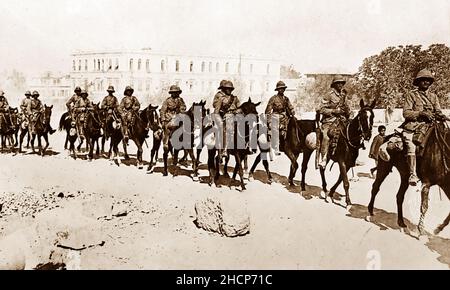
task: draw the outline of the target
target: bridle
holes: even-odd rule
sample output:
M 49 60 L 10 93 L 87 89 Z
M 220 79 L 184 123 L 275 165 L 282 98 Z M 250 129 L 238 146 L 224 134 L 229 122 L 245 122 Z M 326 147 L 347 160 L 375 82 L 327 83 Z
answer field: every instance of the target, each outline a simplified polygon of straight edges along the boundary
M 350 136 L 350 131 L 349 131 L 351 124 L 351 120 L 346 126 L 345 133 L 340 130 L 342 135 L 346 141 L 346 143 L 350 145 L 350 147 L 354 148 L 355 149 L 359 149 L 365 147 L 363 146 L 364 134 L 363 127 L 361 123 L 361 112 L 367 110 L 371 110 L 371 108 L 366 107 L 368 108 L 362 108 L 356 117 L 354 117 L 358 119 L 358 124 L 357 131 L 359 132 L 358 139 L 358 144 L 356 145 L 351 143 L 352 138 Z

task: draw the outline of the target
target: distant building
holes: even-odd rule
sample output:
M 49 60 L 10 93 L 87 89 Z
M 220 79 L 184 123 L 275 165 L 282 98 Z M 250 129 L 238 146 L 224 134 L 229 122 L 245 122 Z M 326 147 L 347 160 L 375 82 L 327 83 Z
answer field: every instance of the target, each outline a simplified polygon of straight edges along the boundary
M 167 91 L 170 85 L 178 84 L 183 91 L 182 95 L 188 104 L 203 99 L 211 101 L 222 79 L 228 79 L 234 81 L 236 89 L 235 93 L 242 99 L 252 97 L 252 100 L 264 101 L 271 96 L 276 83 L 280 77 L 280 61 L 271 59 L 242 56 L 223 56 L 189 55 L 174 54 L 155 52 L 150 49 L 136 50 L 88 51 L 80 51 L 72 54 L 72 70 L 70 74 L 70 84 L 72 91 L 75 86 L 80 86 L 87 89 L 93 101 L 98 101 L 106 95 L 106 90 L 109 85 L 114 85 L 118 97 L 123 96 L 123 90 L 128 85 L 133 86 L 136 95 L 142 102 L 156 98 L 160 100 L 168 96 Z
M 62 103 L 70 97 L 73 93 L 71 85 L 70 76 L 62 73 L 57 73 L 47 72 L 43 74 L 43 75 L 31 78 L 29 81 L 29 91 L 38 91 L 40 94 L 40 99 L 44 102 L 50 104 L 58 104 Z

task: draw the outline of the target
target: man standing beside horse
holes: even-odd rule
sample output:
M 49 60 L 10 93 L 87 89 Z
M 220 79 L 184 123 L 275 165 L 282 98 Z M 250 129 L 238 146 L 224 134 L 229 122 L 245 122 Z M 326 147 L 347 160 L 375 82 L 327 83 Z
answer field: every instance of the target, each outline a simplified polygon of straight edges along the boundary
M 418 87 L 405 95 L 403 114 L 405 122 L 399 127 L 403 129 L 403 134 L 405 138 L 405 142 L 407 154 L 407 162 L 410 174 L 409 183 L 412 186 L 416 186 L 419 180 L 416 171 L 416 146 L 413 141 L 413 137 L 417 133 L 419 137 L 419 142 L 424 141 L 423 139 L 431 124 L 434 120 L 443 121 L 448 118 L 442 113 L 440 106 L 438 97 L 427 89 L 434 83 L 434 78 L 432 74 L 429 70 L 424 69 L 419 72 L 413 82 L 413 85 Z
M 129 135 L 130 133 L 129 128 L 133 125 L 135 116 L 139 113 L 140 104 L 137 98 L 133 96 L 134 90 L 131 86 L 126 86 L 124 93 L 124 97 L 121 101 L 120 106 L 119 104 L 118 111 L 120 112 L 122 120 L 122 131 L 124 138 L 124 142 L 127 143 L 129 139 Z
M 324 97 L 318 112 L 322 115 L 321 126 L 321 145 L 317 152 L 318 156 L 323 156 L 318 166 L 324 169 L 326 166 L 329 156 L 329 146 L 331 145 L 335 146 L 336 138 L 330 138 L 330 134 L 333 134 L 333 129 L 342 121 L 347 122 L 350 116 L 350 108 L 347 103 L 345 91 L 342 89 L 346 83 L 345 79 L 341 76 L 337 76 L 333 78 L 331 86 L 331 92 Z

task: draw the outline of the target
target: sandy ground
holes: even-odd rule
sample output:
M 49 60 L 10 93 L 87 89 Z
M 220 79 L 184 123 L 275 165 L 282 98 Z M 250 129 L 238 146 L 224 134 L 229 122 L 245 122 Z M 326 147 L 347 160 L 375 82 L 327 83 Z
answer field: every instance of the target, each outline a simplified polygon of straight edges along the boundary
M 85 228 L 91 235 L 85 235 L 90 247 L 77 251 L 78 268 L 85 269 L 366 269 L 370 268 L 393 269 L 448 269 L 450 264 L 450 227 L 437 236 L 430 235 L 421 241 L 413 237 L 419 214 L 420 194 L 413 189 L 408 191 L 404 206 L 405 216 L 408 220 L 408 231 L 400 231 L 396 224 L 396 204 L 395 199 L 399 178 L 397 172 L 392 173 L 383 186 L 376 202 L 376 218 L 369 223 L 365 220 L 372 181 L 368 173 L 374 162 L 367 158 L 368 151 L 361 151 L 359 161 L 364 165 L 354 168 L 354 179 L 351 183 L 351 195 L 354 205 L 350 211 L 337 205 L 327 203 L 319 198 L 320 177 L 311 160 L 307 175 L 308 191 L 301 193 L 298 187 L 288 188 L 286 177 L 289 171 L 289 162 L 283 155 L 270 164 L 276 183 L 266 185 L 266 178 L 262 171 L 258 171 L 253 182 L 247 182 L 247 190 L 243 192 L 225 187 L 220 188 L 210 187 L 200 177 L 200 182 L 195 182 L 189 177 L 190 167 L 171 168 L 171 173 L 177 171 L 177 176 L 162 177 L 160 162 L 151 175 L 144 170 L 138 170 L 133 159 L 119 167 L 102 158 L 89 162 L 84 159 L 73 160 L 63 149 L 63 133 L 57 132 L 51 139 L 51 154 L 44 157 L 31 154 L 19 154 L 5 153 L 0 155 L 0 203 L 4 203 L 0 216 L 0 239 L 20 230 L 26 231 L 48 221 Z M 241 202 L 249 211 L 251 222 L 250 234 L 236 238 L 227 238 L 198 229 L 193 222 L 195 218 L 194 203 L 208 196 L 216 196 Z M 430 206 L 425 225 L 430 233 L 450 212 L 450 201 L 434 187 L 430 195 Z M 127 215 L 114 217 L 108 213 L 112 205 L 126 209 Z M 337 165 L 328 173 L 329 185 L 336 179 Z M 202 164 L 200 175 L 207 176 L 206 166 Z M 149 160 L 149 150 L 145 147 L 143 159 Z M 39 243 L 38 239 L 28 238 L 31 243 Z M 129 152 L 135 153 L 135 148 L 131 144 Z M 250 166 L 255 156 L 250 156 Z M 341 186 L 337 192 L 344 193 Z M 295 178 L 300 180 L 300 171 Z M 202 161 L 207 156 L 203 152 Z

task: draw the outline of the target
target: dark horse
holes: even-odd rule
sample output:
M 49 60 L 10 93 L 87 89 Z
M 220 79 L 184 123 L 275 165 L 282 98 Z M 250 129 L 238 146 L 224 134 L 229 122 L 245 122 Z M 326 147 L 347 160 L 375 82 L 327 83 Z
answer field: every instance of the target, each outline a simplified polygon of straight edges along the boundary
M 338 126 L 339 135 L 334 154 L 329 155 L 331 159 L 339 165 L 340 174 L 338 180 L 327 195 L 327 185 L 325 177 L 325 168 L 320 167 L 320 172 L 322 180 L 322 188 L 325 194 L 325 201 L 329 197 L 334 203 L 333 196 L 340 183 L 343 182 L 345 192 L 347 209 L 351 206 L 351 202 L 349 194 L 349 182 L 347 174 L 349 169 L 355 166 L 356 160 L 359 154 L 359 149 L 364 147 L 363 140 L 369 141 L 371 137 L 374 117 L 373 109 L 376 102 L 376 98 L 371 105 L 367 106 L 362 99 L 360 102 L 360 109 L 357 115 L 346 124 L 343 121 L 339 120 L 340 124 Z
M 280 150 L 285 153 L 291 162 L 289 177 L 288 178 L 290 186 L 294 186 L 294 179 L 298 166 L 297 160 L 300 154 L 303 152 L 302 170 L 301 191 L 306 191 L 306 186 L 305 177 L 309 160 L 314 149 L 306 146 L 306 139 L 309 134 L 315 134 L 316 128 L 316 124 L 315 120 L 297 120 L 294 116 L 288 120 L 288 126 L 286 132 L 286 136 L 285 140 L 280 140 Z M 272 179 L 267 158 L 268 150 L 262 150 L 256 158 L 250 172 L 250 178 L 260 161 L 262 160 L 268 177 L 268 182 L 271 183 Z
M 45 156 L 45 150 L 49 147 L 48 136 L 49 130 L 52 111 L 53 105 L 51 106 L 44 105 L 43 111 L 37 113 L 35 124 L 35 132 L 31 132 L 31 146 L 33 153 L 35 153 L 34 142 L 37 136 L 38 140 L 39 155 Z M 43 137 L 46 143 L 45 147 L 42 149 L 41 141 L 41 137 Z
M 146 127 L 150 129 L 153 133 L 153 140 L 152 147 L 150 155 L 150 161 L 148 166 L 147 171 L 151 171 L 151 170 L 156 163 L 158 159 L 158 153 L 161 145 L 162 139 L 163 130 L 160 121 L 157 110 L 159 106 L 152 106 L 150 103 L 147 108 L 143 110 L 142 118 L 144 122 L 148 125 Z
M 143 109 L 138 113 L 133 112 L 133 117 L 131 122 L 128 126 L 129 135 L 129 139 L 134 141 L 134 142 L 137 147 L 137 152 L 138 168 L 143 170 L 143 145 L 148 134 L 147 122 L 143 120 L 146 118 L 146 114 Z M 123 134 L 114 137 L 111 141 L 114 144 L 118 144 L 123 138 Z M 126 142 L 121 142 L 123 143 L 124 155 L 125 160 L 130 160 L 129 156 L 127 152 L 127 146 Z
M 238 138 L 243 138 L 245 142 L 246 148 L 226 148 L 229 156 L 233 155 L 235 158 L 235 166 L 233 176 L 234 178 L 239 173 L 241 189 L 245 190 L 242 161 L 244 161 L 250 153 L 249 148 L 250 135 L 252 134 L 252 128 L 254 131 L 257 127 L 246 121 L 244 128 L 243 126 L 244 132 L 242 132 L 242 126 L 238 126 L 235 122 L 233 136 L 235 145 L 238 145 Z M 208 146 L 208 159 L 209 181 L 209 185 L 211 186 L 213 182 L 218 186 L 219 172 L 221 158 L 218 153 L 220 151 L 214 147 Z M 256 107 L 260 105 L 260 102 L 253 104 L 250 97 L 247 102 L 241 104 L 236 111 L 236 114 L 243 115 L 245 117 L 252 115 L 256 117 L 255 122 L 257 122 L 257 111 Z M 226 170 L 224 167 L 224 171 L 226 174 Z
M 17 131 L 19 132 L 15 133 L 18 135 L 17 139 L 19 144 L 18 143 L 19 149 L 19 153 L 23 152 L 22 151 L 22 146 L 25 136 L 27 136 L 27 143 L 26 148 L 29 148 L 30 141 L 29 122 L 24 115 L 23 113 L 22 115 L 18 122 L 19 125 Z M 20 131 L 20 135 L 19 133 Z
M 88 157 L 90 162 L 93 158 L 93 152 L 95 144 L 97 145 L 96 150 L 97 157 L 100 153 L 99 144 L 98 140 L 102 135 L 101 131 L 103 123 L 101 121 L 99 104 L 94 104 L 92 109 L 91 109 L 86 113 L 85 124 L 85 128 L 84 133 L 86 138 L 86 142 L 89 144 L 89 148 Z
M 0 118 L 0 125 L 1 131 L 0 129 L 1 143 L 1 149 L 3 150 L 6 144 L 6 141 L 8 141 L 10 146 L 14 146 L 14 135 L 16 130 L 17 116 L 17 108 L 9 108 L 6 113 L 1 113 Z
M 65 130 L 66 131 L 66 135 L 64 149 L 67 149 L 67 145 L 69 142 L 69 153 L 71 153 L 74 159 L 76 159 L 75 144 L 76 141 L 78 137 L 78 135 L 77 131 L 75 127 L 72 123 L 69 112 L 65 112 L 61 117 L 60 119 L 59 126 L 59 131 Z
M 422 183 L 421 198 L 421 213 L 418 226 L 419 234 L 421 235 L 425 234 L 424 227 L 424 219 L 428 206 L 428 200 L 429 190 L 431 186 L 437 185 L 442 189 L 450 200 L 450 170 L 449 166 L 450 158 L 450 130 L 444 127 L 444 123 L 436 123 L 432 125 L 429 137 L 424 147 L 422 156 L 417 158 L 417 173 Z M 405 194 L 408 188 L 409 170 L 407 165 L 404 151 L 389 151 L 390 161 L 385 161 L 379 158 L 377 169 L 377 175 L 372 187 L 371 198 L 368 208 L 370 216 L 374 216 L 374 202 L 381 185 L 385 179 L 391 172 L 393 167 L 397 168 L 400 174 L 401 182 L 397 195 L 398 225 L 402 228 L 407 228 L 403 218 L 403 213 L 402 206 Z M 450 213 L 445 220 L 434 232 L 436 235 L 444 229 L 450 222 Z

